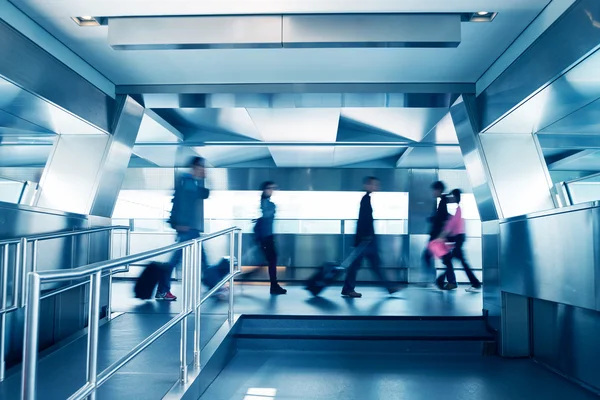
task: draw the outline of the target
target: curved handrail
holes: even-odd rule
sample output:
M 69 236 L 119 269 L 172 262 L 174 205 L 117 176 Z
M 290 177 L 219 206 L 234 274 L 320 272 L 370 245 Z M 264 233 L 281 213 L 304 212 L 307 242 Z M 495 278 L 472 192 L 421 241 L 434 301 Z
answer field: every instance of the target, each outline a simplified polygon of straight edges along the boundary
M 90 228 L 67 231 L 63 231 L 52 233 L 44 234 L 40 234 L 25 236 L 18 238 L 13 238 L 0 240 L 0 246 L 7 244 L 15 244 L 19 243 L 25 238 L 28 242 L 35 241 L 41 241 L 65 237 L 75 236 L 100 232 L 104 231 L 121 230 L 127 230 L 131 229 L 127 226 L 123 226 L 117 225 L 115 226 L 108 226 L 104 227 Z

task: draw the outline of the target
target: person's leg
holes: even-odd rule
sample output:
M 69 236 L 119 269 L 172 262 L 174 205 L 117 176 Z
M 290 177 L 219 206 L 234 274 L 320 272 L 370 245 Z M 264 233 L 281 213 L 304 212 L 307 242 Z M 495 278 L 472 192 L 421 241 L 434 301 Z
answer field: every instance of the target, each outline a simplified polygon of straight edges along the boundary
M 398 290 L 390 281 L 385 275 L 381 267 L 381 259 L 379 255 L 378 247 L 375 243 L 371 243 L 365 251 L 365 256 L 369 261 L 370 266 L 372 270 L 375 274 L 381 285 L 391 293 L 393 293 Z
M 262 242 L 262 246 L 266 259 L 268 263 L 268 269 L 270 281 L 271 288 L 270 289 L 271 294 L 284 294 L 288 291 L 284 289 L 278 284 L 277 275 L 277 255 L 275 243 L 274 236 L 270 236 L 263 239 Z
M 348 268 L 346 272 L 346 276 L 344 285 L 342 291 L 342 295 L 347 295 L 353 297 L 361 297 L 359 293 L 355 292 L 356 278 L 357 273 L 362 263 L 363 255 L 359 255 L 351 264 Z
M 474 274 L 471 268 L 466 259 L 463 249 L 463 245 L 465 241 L 465 235 L 459 235 L 456 239 L 456 243 L 453 252 L 453 257 L 458 259 L 461 263 L 473 288 L 478 288 L 482 285 Z
M 442 259 L 442 261 L 446 268 L 445 272 L 438 280 L 438 285 L 444 282 L 439 280 L 441 278 L 445 275 L 448 283 L 443 287 L 446 289 L 454 289 L 457 287 L 456 280 L 452 260 L 453 256 L 452 252 L 447 253 Z
M 157 298 L 159 298 L 165 294 L 170 293 L 172 272 L 175 267 L 181 262 L 182 256 L 182 250 L 173 252 L 171 259 L 168 263 L 164 265 L 164 270 L 159 280 L 157 292 Z M 195 231 L 186 232 L 178 233 L 177 240 L 178 243 L 184 242 L 199 237 L 199 232 Z

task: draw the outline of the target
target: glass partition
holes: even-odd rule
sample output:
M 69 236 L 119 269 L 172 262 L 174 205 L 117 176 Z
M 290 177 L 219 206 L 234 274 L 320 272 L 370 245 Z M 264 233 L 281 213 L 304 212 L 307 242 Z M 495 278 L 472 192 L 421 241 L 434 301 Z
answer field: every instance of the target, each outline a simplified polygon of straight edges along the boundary
M 5 202 L 10 203 L 19 204 L 26 186 L 27 182 L 18 181 L 0 177 L 0 202 Z

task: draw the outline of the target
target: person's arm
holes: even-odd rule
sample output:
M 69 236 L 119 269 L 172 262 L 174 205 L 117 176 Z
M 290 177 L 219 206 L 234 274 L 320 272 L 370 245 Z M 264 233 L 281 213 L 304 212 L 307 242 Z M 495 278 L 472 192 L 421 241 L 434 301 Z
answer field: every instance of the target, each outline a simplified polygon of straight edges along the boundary
M 210 194 L 210 190 L 208 188 L 202 187 L 201 187 L 199 191 L 199 197 L 204 200 L 204 199 L 208 199 Z
M 440 239 L 444 239 L 448 237 L 453 235 L 453 234 L 456 230 L 460 221 L 461 221 L 462 217 L 462 213 L 460 207 L 457 207 L 457 209 L 455 215 L 451 216 L 447 222 L 443 230 L 443 231 L 438 238 Z

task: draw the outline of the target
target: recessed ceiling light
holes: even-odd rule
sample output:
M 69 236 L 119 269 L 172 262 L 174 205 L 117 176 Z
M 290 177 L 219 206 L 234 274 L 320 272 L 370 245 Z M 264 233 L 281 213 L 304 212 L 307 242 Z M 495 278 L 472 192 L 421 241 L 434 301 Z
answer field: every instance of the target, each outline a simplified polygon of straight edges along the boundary
M 470 19 L 471 22 L 490 22 L 496 17 L 497 13 L 496 12 L 482 11 L 478 11 L 480 12 L 475 12 L 471 14 Z
M 79 25 L 80 26 L 100 26 L 99 22 L 95 17 L 91 16 L 81 16 L 79 17 L 72 17 L 73 21 Z

